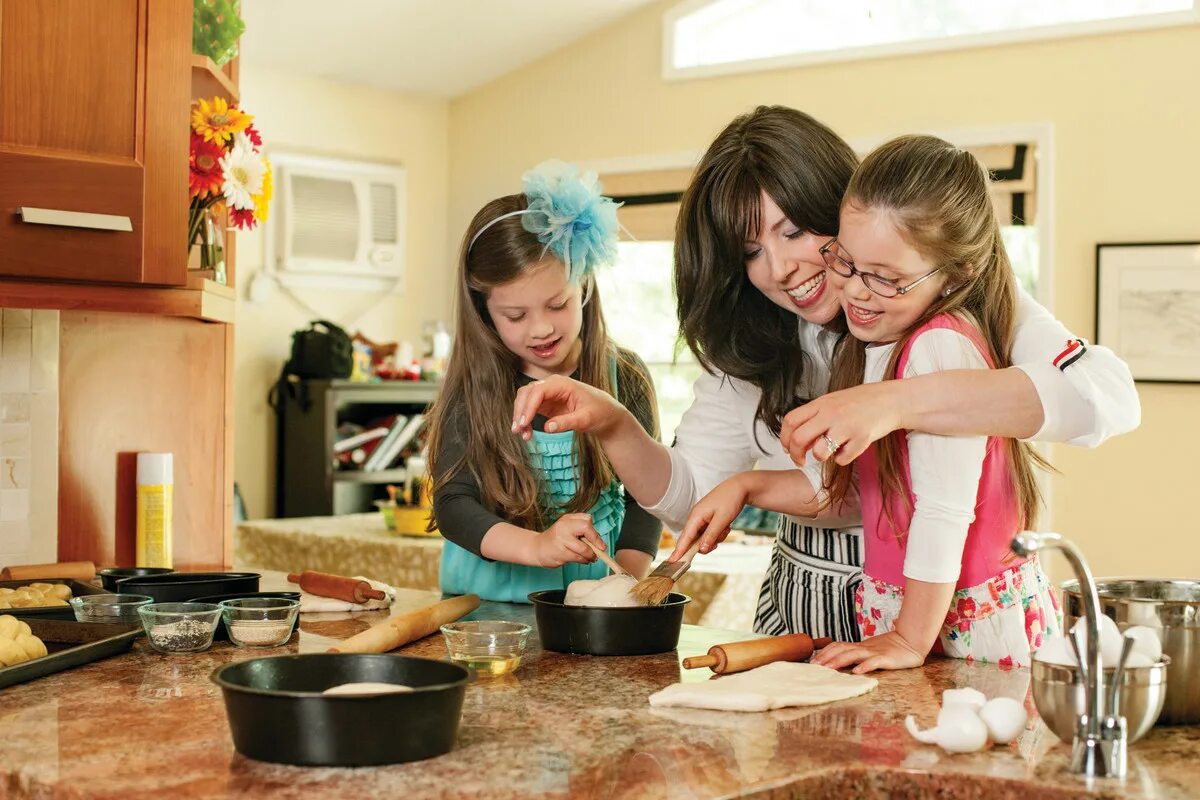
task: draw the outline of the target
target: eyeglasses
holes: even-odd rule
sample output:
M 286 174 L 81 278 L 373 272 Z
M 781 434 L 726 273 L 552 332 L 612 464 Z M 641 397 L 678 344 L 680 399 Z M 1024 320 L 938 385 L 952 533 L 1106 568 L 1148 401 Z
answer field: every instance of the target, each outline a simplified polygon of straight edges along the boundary
M 828 269 L 845 278 L 851 278 L 855 275 L 859 276 L 868 290 L 882 297 L 891 298 L 905 294 L 936 273 L 940 271 L 941 267 L 935 269 L 906 285 L 901 286 L 894 281 L 876 274 L 859 270 L 850 259 L 841 253 L 845 252 L 836 239 L 832 239 L 819 249 L 819 251 Z

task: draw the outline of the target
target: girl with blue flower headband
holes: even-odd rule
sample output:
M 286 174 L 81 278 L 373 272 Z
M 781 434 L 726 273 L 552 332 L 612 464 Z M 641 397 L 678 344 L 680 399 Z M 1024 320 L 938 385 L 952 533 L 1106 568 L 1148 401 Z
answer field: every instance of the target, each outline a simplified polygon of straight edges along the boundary
M 657 549 L 662 525 L 627 496 L 593 435 L 543 430 L 543 418 L 534 418 L 527 437 L 513 437 L 508 413 L 520 388 L 554 375 L 569 376 L 615 399 L 635 417 L 648 437 L 657 438 L 656 404 L 650 376 L 641 361 L 609 340 L 593 274 L 616 259 L 618 228 L 615 202 L 601 194 L 595 177 L 560 162 L 545 162 L 524 176 L 524 193 L 491 200 L 474 217 L 465 236 L 458 269 L 456 336 L 443 386 L 432 412 L 429 448 L 434 485 L 432 522 L 447 540 L 441 562 L 441 587 L 446 593 L 475 593 L 488 600 L 526 603 L 529 592 L 563 588 L 576 579 L 604 577 L 608 569 L 597 561 L 592 546 L 610 553 L 635 576 L 644 576 Z

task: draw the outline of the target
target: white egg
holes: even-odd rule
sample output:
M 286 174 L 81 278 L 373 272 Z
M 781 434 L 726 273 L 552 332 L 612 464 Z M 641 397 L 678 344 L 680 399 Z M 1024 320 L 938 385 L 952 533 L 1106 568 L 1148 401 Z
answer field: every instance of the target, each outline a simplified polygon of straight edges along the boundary
M 1034 654 L 1034 659 L 1043 662 L 1065 666 L 1077 666 L 1077 660 L 1069 642 L 1065 637 L 1055 636 L 1046 639 L 1041 647 Z
M 1102 664 L 1107 667 L 1115 666 L 1119 659 L 1123 643 L 1123 638 L 1115 622 L 1107 616 L 1102 614 L 1099 618 L 1100 635 L 1099 640 Z M 1080 640 L 1081 656 L 1086 660 L 1087 640 L 1087 627 L 1084 619 L 1080 618 L 1072 628 L 1072 632 L 1078 630 L 1082 631 Z
M 987 701 L 987 697 L 981 692 L 971 687 L 966 687 L 959 689 L 945 689 L 942 696 L 942 706 L 961 705 L 967 706 L 979 710 Z
M 987 728 L 991 740 L 997 743 L 1006 744 L 1016 739 L 1023 731 L 1028 719 L 1028 714 L 1020 702 L 1008 697 L 998 697 L 987 702 L 979 711 L 979 716 Z
M 1162 646 L 1159 632 L 1152 628 L 1144 626 L 1133 626 L 1125 630 L 1124 635 L 1134 639 L 1133 653 L 1139 653 L 1144 655 L 1152 662 L 1158 662 L 1162 656 Z
M 987 746 L 989 733 L 986 725 L 980 718 L 975 709 L 969 706 L 952 705 L 943 708 L 939 714 L 937 727 L 934 732 L 937 744 L 948 752 L 955 753 L 975 752 L 983 749 Z

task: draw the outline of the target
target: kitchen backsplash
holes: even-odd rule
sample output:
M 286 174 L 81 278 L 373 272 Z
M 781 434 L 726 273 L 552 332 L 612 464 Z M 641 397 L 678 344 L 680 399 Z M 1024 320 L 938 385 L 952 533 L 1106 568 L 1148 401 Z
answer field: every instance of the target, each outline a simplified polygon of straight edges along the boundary
M 0 565 L 57 561 L 59 311 L 55 310 L 0 309 Z

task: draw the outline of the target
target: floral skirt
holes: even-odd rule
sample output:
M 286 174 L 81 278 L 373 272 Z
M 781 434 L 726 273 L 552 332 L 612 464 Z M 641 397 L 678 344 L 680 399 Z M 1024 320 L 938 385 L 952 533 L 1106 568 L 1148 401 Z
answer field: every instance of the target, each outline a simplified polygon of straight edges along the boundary
M 1006 570 L 981 584 L 956 591 L 954 595 L 935 649 L 951 657 L 1006 666 L 1030 666 L 1032 653 L 1041 647 L 1047 636 L 1061 635 L 1063 629 L 1061 608 L 1055 592 L 1035 557 Z M 890 631 L 898 617 L 904 593 L 904 589 L 865 574 L 855 597 L 856 616 L 864 638 Z

